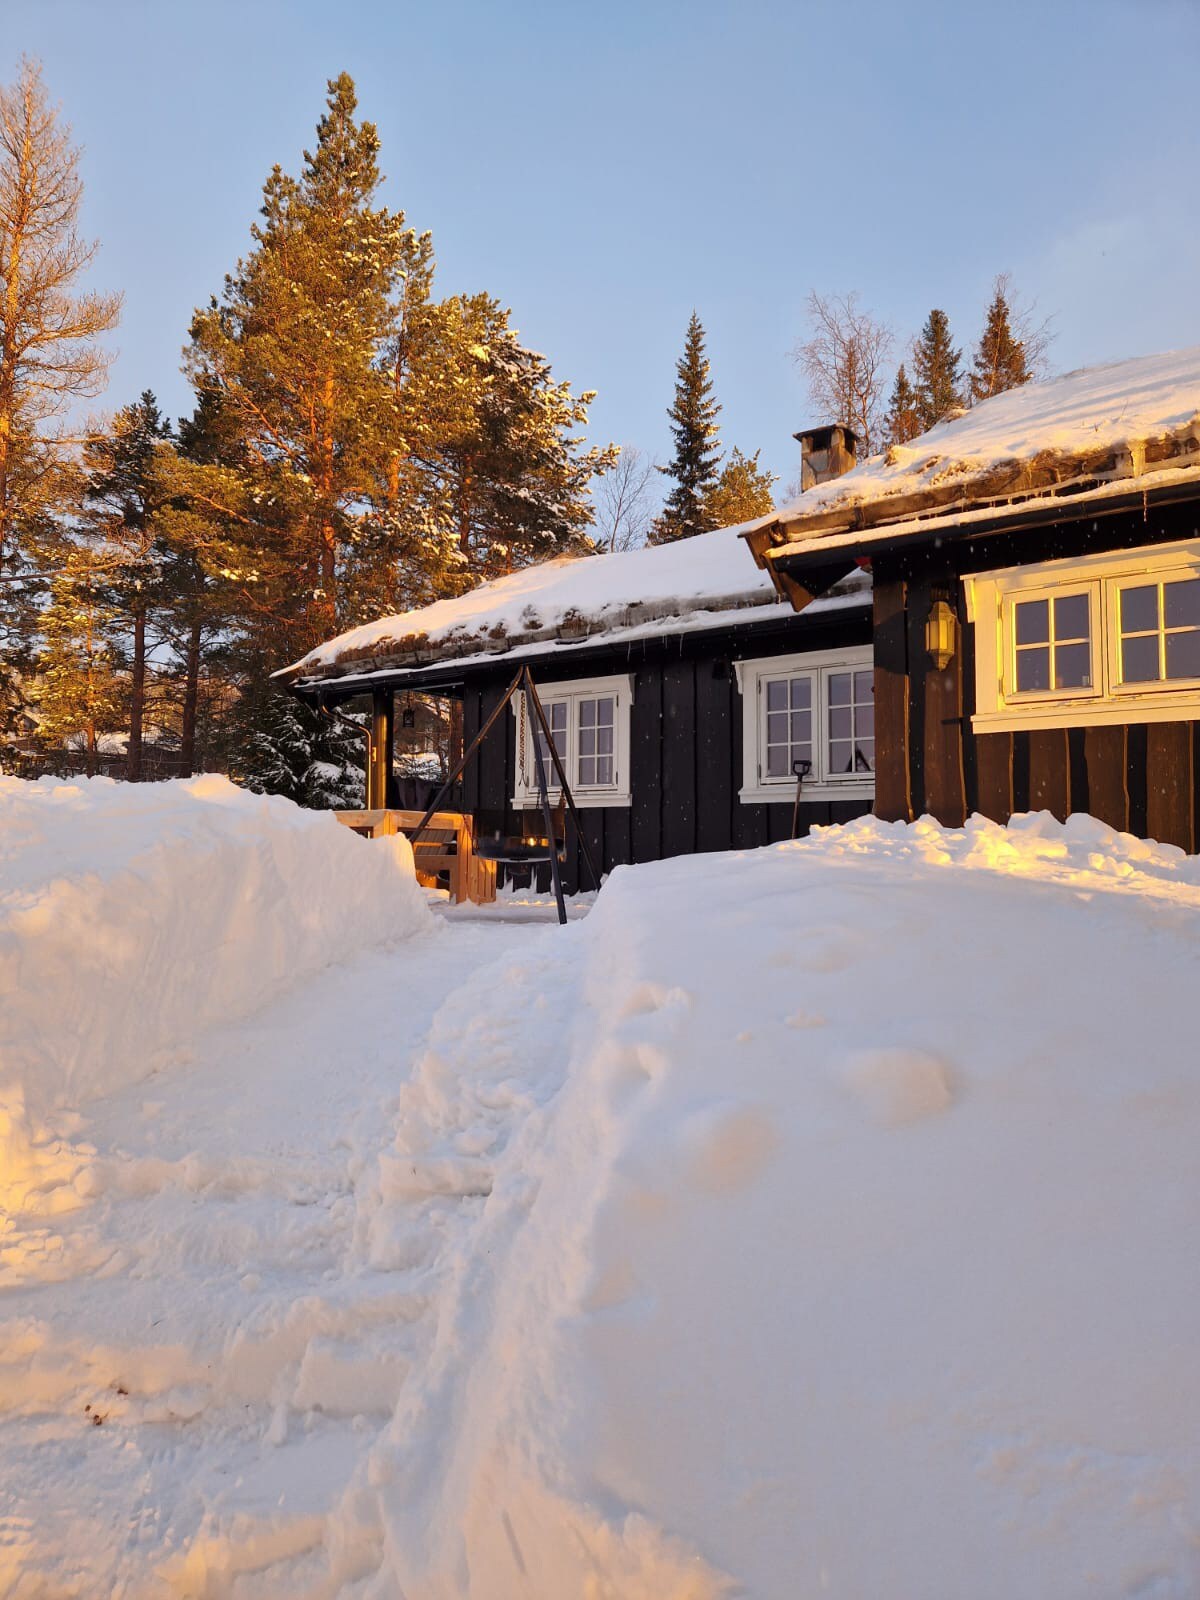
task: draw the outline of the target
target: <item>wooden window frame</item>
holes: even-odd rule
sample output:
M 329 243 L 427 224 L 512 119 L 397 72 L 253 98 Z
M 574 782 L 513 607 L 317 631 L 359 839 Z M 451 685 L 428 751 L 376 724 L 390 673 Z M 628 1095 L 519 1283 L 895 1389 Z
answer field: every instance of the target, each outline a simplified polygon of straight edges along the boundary
M 1118 678 L 1121 649 L 1118 596 L 1124 588 L 1200 577 L 1200 539 L 1112 551 L 965 576 L 967 615 L 975 630 L 976 709 L 971 720 L 975 733 L 1200 719 L 1200 678 L 1124 684 Z M 1093 685 L 1087 689 L 1016 692 L 1015 687 L 1015 632 L 1012 621 L 1015 604 L 1022 600 L 1051 599 L 1085 591 L 1089 594 L 1092 642 Z
M 873 648 L 869 645 L 861 647 L 735 661 L 735 674 L 742 697 L 743 769 L 739 800 L 744 804 L 794 803 L 797 779 L 791 773 L 779 778 L 766 778 L 766 697 L 763 686 L 770 680 L 809 677 L 813 683 L 811 701 L 813 720 L 813 772 L 803 781 L 802 801 L 858 800 L 874 798 L 875 775 L 828 773 L 829 721 L 828 678 L 837 671 L 873 671 Z M 876 723 L 875 740 L 878 752 L 879 729 Z
M 576 806 L 581 809 L 631 806 L 630 759 L 630 711 L 633 701 L 633 682 L 631 674 L 619 674 L 538 685 L 538 695 L 547 711 L 551 703 L 567 703 L 567 749 L 562 757 Z M 583 785 L 578 783 L 579 761 L 579 702 L 604 697 L 614 698 L 614 772 L 612 784 Z M 514 783 L 510 803 L 516 810 L 528 810 L 539 805 L 532 741 L 532 729 L 526 728 L 527 773 L 520 771 L 521 730 L 525 719 L 524 695 L 519 695 L 509 704 L 513 717 L 513 763 Z M 547 781 L 551 799 L 558 800 L 559 788 L 552 761 L 547 757 Z

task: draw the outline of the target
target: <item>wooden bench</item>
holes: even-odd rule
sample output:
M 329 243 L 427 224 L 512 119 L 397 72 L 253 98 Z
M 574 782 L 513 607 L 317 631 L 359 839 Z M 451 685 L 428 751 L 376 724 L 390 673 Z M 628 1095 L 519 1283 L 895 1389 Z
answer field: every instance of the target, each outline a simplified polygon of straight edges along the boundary
M 455 902 L 490 903 L 496 898 L 496 863 L 477 856 L 473 817 L 453 812 L 436 812 L 413 848 L 417 880 L 426 887 L 438 887 L 439 875 L 448 876 L 450 899 Z M 416 810 L 382 809 L 335 811 L 337 820 L 365 837 L 376 838 L 399 834 L 411 835 L 424 815 Z

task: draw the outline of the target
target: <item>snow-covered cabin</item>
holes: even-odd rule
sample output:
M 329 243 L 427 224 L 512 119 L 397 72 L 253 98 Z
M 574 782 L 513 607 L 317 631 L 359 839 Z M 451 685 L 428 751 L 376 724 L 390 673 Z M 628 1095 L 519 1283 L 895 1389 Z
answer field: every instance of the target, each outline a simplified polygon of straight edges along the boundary
M 1200 347 L 1078 371 L 993 398 L 913 441 L 809 489 L 791 504 L 741 531 L 757 562 L 802 617 L 865 563 L 872 569 L 877 737 L 875 812 L 888 820 L 927 813 L 952 826 L 976 810 L 999 821 L 1025 809 L 1088 811 L 1116 827 L 1194 850 L 1200 841 L 1196 777 L 1200 751 Z
M 871 601 L 868 575 L 851 568 L 799 617 L 751 558 L 737 527 L 660 547 L 546 562 L 484 585 L 466 595 L 356 628 L 314 650 L 284 674 L 294 693 L 326 705 L 370 695 L 376 748 L 368 804 L 383 805 L 395 698 L 411 691 L 462 699 L 463 738 L 468 744 L 503 695 L 519 663 L 528 662 L 552 725 L 584 823 L 589 849 L 604 868 L 671 855 L 768 843 L 791 835 L 797 788 L 794 761 L 809 760 L 796 831 L 870 812 L 873 796 Z M 519 708 L 493 730 L 464 776 L 461 803 L 482 835 L 518 833 L 520 816 L 537 805 L 532 740 Z M 574 839 L 568 829 L 567 883 L 577 884 Z

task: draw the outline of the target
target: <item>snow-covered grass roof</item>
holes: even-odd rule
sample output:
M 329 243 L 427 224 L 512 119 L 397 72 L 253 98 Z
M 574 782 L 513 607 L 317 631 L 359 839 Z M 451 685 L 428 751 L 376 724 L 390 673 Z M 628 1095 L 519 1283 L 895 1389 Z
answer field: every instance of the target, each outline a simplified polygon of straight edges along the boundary
M 559 646 L 612 642 L 787 615 L 790 608 L 779 603 L 769 576 L 756 568 L 740 536 L 745 524 L 661 546 L 577 558 L 563 557 L 522 569 L 461 596 L 359 626 L 318 647 L 279 675 L 296 681 L 357 676 L 455 658 L 465 665 L 502 653 L 513 655 L 544 653 Z M 862 604 L 870 581 L 863 577 L 852 584 L 850 600 Z M 831 604 L 848 604 L 845 594 Z
M 1106 495 L 1118 486 L 1156 487 L 1194 475 L 1200 484 L 1200 346 L 1080 370 L 998 395 L 908 443 L 873 457 L 840 478 L 818 484 L 787 505 L 744 529 L 760 558 L 771 542 L 798 549 L 815 540 L 836 548 L 896 535 L 898 523 L 921 520 L 953 520 L 1008 502 L 1039 501 L 1064 493 Z

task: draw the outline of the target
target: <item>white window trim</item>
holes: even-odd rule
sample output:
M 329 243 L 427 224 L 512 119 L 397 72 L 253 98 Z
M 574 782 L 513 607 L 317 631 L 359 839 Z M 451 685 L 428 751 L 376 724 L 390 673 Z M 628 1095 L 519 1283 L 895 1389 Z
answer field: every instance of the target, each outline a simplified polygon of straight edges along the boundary
M 971 721 L 975 733 L 1200 719 L 1200 679 L 1126 685 L 1115 681 L 1120 655 L 1118 593 L 1132 583 L 1177 578 L 1200 578 L 1200 540 L 1188 540 L 1123 551 L 1098 552 L 1086 556 L 971 575 L 964 579 L 968 617 L 975 629 L 976 710 Z M 1013 679 L 1013 637 L 1010 622 L 1014 599 L 1050 598 L 1083 590 L 1089 592 L 1093 631 L 1093 688 L 1016 694 Z
M 553 702 L 568 702 L 567 750 L 562 760 L 569 780 L 577 769 L 578 701 L 607 695 L 614 698 L 614 782 L 610 785 L 583 786 L 571 783 L 571 795 L 579 810 L 631 805 L 630 764 L 630 709 L 633 702 L 633 679 L 628 673 L 536 685 L 544 707 Z M 515 810 L 528 810 L 539 805 L 531 728 L 526 728 L 527 773 L 521 774 L 520 765 L 521 732 L 526 713 L 523 693 L 510 702 L 514 725 L 514 791 L 510 801 Z M 560 791 L 552 759 L 547 758 L 547 784 L 552 801 L 557 801 Z
M 849 650 L 833 650 L 738 661 L 734 663 L 737 682 L 742 695 L 743 779 L 738 799 L 743 803 L 793 803 L 797 794 L 795 776 L 772 779 L 764 777 L 761 770 L 765 755 L 765 716 L 762 684 L 769 678 L 810 674 L 817 678 L 813 698 L 813 773 L 803 781 L 801 802 L 871 799 L 875 791 L 874 775 L 829 776 L 824 770 L 828 739 L 827 680 L 831 670 L 860 671 L 873 668 L 873 648 L 869 645 Z

